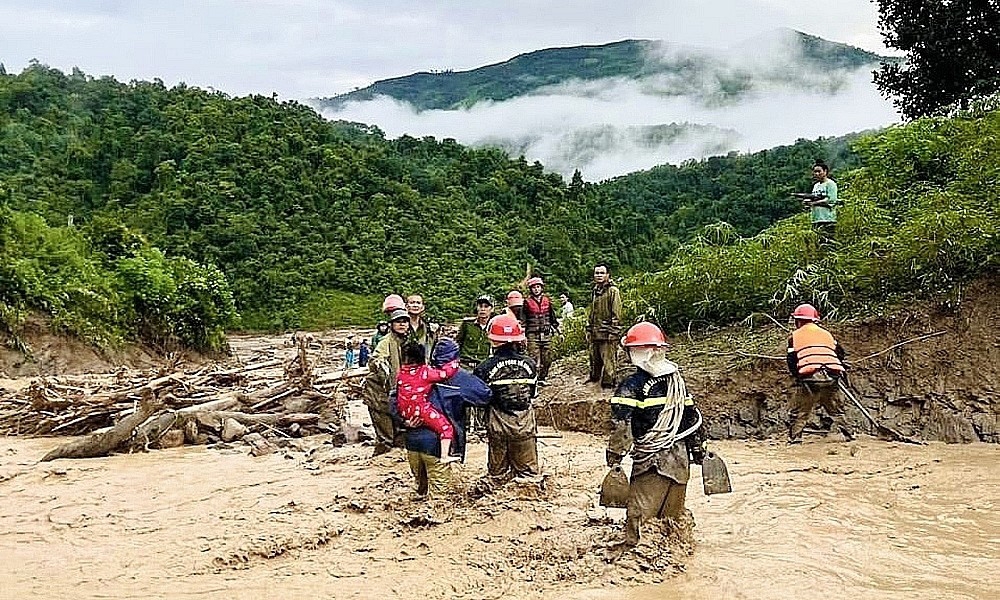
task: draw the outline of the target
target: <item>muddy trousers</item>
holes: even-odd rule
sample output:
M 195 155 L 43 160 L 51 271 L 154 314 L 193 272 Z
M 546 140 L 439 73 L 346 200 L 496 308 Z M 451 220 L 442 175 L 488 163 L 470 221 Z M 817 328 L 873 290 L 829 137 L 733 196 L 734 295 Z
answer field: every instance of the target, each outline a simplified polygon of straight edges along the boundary
M 453 482 L 450 468 L 437 457 L 432 455 L 409 450 L 406 455 L 410 469 L 415 479 L 417 494 L 421 496 L 429 495 L 433 497 L 445 497 L 452 493 Z
M 546 380 L 552 363 L 552 358 L 550 348 L 550 341 L 546 340 L 532 339 L 530 336 L 527 340 L 527 352 L 535 361 L 538 367 L 538 380 Z
M 672 519 L 680 517 L 684 510 L 686 495 L 686 484 L 680 484 L 653 469 L 633 477 L 630 485 L 626 511 L 625 542 L 633 546 L 639 542 L 640 528 L 643 521 L 651 518 Z
M 513 440 L 488 429 L 488 476 L 498 482 L 506 482 L 515 477 L 530 478 L 536 478 L 539 473 L 536 439 L 532 437 L 525 439 Z
M 609 339 L 607 340 L 592 340 L 590 343 L 590 373 L 589 380 L 595 382 L 600 382 L 603 387 L 615 387 L 617 341 Z
M 375 435 L 375 455 L 387 452 L 393 447 L 399 447 L 403 446 L 401 433 L 397 430 L 390 414 L 369 406 L 368 408 Z
M 803 382 L 794 392 L 789 409 L 789 441 L 800 441 L 804 429 L 811 416 L 814 407 L 819 404 L 833 420 L 834 424 L 847 439 L 854 439 L 853 430 L 846 420 L 843 410 L 843 401 L 835 382 L 831 385 L 817 385 Z

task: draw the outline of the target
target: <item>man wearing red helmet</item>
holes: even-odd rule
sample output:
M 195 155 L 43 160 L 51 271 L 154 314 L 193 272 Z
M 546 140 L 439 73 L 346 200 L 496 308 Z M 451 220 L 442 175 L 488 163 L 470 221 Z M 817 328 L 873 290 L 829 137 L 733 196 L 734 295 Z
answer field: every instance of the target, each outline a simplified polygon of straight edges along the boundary
M 701 464 L 705 455 L 701 415 L 688 392 L 677 365 L 666 358 L 668 341 L 660 329 L 652 323 L 642 322 L 631 327 L 622 341 L 630 360 L 638 369 L 616 389 L 611 401 L 612 425 L 606 456 L 608 467 L 618 466 L 631 447 L 633 461 L 628 499 L 624 547 L 638 544 L 640 525 L 647 519 L 676 519 L 685 514 L 686 486 L 690 476 L 690 462 Z
M 527 282 L 529 296 L 524 300 L 523 312 L 528 354 L 535 360 L 539 370 L 538 377 L 538 385 L 545 385 L 548 372 L 552 362 L 549 348 L 553 334 L 558 326 L 557 316 L 555 308 L 551 298 L 543 293 L 543 280 L 538 276 L 530 278 Z
M 820 314 L 811 304 L 802 304 L 797 307 L 792 316 L 796 327 L 789 338 L 787 352 L 787 363 L 789 371 L 795 380 L 796 386 L 789 408 L 789 444 L 801 443 L 803 431 L 816 403 L 823 407 L 847 441 L 854 438 L 853 430 L 846 420 L 843 410 L 843 402 L 838 389 L 838 381 L 845 371 L 844 361 L 845 351 L 828 331 L 819 326 Z
M 527 482 L 537 482 L 540 476 L 536 442 L 536 420 L 532 402 L 536 393 L 537 369 L 534 361 L 521 351 L 525 338 L 521 325 L 512 315 L 502 314 L 493 318 L 488 325 L 488 337 L 494 349 L 492 356 L 484 361 L 473 372 L 490 387 L 492 394 L 487 424 L 488 450 L 488 475 L 494 483 L 503 483 L 513 478 Z

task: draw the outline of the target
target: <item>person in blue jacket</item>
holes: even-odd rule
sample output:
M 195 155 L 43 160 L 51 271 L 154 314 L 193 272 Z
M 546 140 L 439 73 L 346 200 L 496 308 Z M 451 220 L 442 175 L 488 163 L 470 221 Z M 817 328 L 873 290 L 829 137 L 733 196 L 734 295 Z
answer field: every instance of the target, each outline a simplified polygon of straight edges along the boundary
M 432 405 L 448 417 L 455 429 L 455 435 L 452 445 L 452 452 L 461 456 L 464 463 L 466 443 L 466 432 L 463 418 L 466 406 L 484 407 L 490 402 L 491 390 L 482 380 L 465 370 L 460 370 L 446 382 L 435 384 L 429 398 Z M 435 432 L 424 426 L 407 427 L 404 433 L 404 439 L 409 466 L 415 478 L 418 495 L 444 496 L 453 490 L 450 466 L 440 460 L 440 438 Z M 434 347 L 430 364 L 437 368 L 459 357 L 459 345 L 452 338 L 440 338 Z M 396 400 L 394 394 L 389 404 L 394 418 L 398 420 Z

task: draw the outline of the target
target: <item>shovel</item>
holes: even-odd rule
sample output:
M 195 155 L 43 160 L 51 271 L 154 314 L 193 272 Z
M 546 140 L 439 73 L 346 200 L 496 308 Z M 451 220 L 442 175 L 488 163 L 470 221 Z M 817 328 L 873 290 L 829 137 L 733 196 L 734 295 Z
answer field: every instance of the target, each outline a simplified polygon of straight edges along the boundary
M 727 467 L 722 458 L 713 452 L 707 452 L 702 462 L 702 468 L 703 490 L 705 495 L 709 495 L 721 493 L 730 493 L 732 489 Z
M 630 483 L 620 464 L 611 468 L 602 483 L 600 490 L 600 505 L 609 508 L 625 508 L 627 505 Z
M 838 380 L 838 385 L 843 394 L 852 402 L 873 425 L 880 436 L 884 436 L 892 440 L 907 443 L 919 445 L 923 445 L 925 442 L 908 437 L 897 431 L 878 422 L 872 415 L 851 392 L 842 380 Z

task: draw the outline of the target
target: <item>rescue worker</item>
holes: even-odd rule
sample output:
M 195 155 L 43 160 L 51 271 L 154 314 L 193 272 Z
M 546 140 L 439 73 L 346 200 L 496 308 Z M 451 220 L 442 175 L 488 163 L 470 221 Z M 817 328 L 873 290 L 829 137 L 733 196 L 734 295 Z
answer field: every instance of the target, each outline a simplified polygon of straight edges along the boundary
M 511 290 L 506 297 L 506 306 L 505 313 L 515 317 L 523 326 L 524 319 L 523 316 L 523 307 L 524 301 L 523 294 L 517 290 Z
M 528 280 L 529 297 L 524 300 L 523 309 L 525 332 L 527 343 L 527 352 L 536 362 L 538 366 L 538 385 L 546 385 L 546 380 L 552 361 L 550 350 L 550 345 L 553 334 L 558 328 L 557 313 L 551 298 L 543 293 L 544 281 L 539 277 L 533 277 Z
M 493 483 L 501 484 L 513 479 L 523 482 L 537 482 L 541 480 L 537 454 L 536 437 L 537 426 L 532 401 L 536 393 L 537 368 L 533 360 L 522 352 L 525 336 L 520 323 L 510 314 L 501 314 L 491 320 L 488 327 L 488 337 L 493 347 L 493 354 L 476 368 L 474 373 L 490 387 L 492 394 L 487 425 L 488 447 L 488 476 Z
M 839 378 L 846 372 L 844 364 L 845 351 L 830 333 L 819 325 L 820 315 L 816 308 L 809 304 L 801 304 L 794 311 L 792 317 L 795 329 L 789 338 L 787 352 L 787 365 L 796 385 L 789 407 L 789 444 L 801 443 L 803 431 L 815 405 L 819 404 L 833 420 L 846 440 L 854 440 L 854 434 L 844 415 L 843 402 L 838 387 Z
M 657 326 L 648 322 L 642 322 L 630 327 L 622 341 L 629 359 L 638 369 L 617 388 L 611 400 L 612 433 L 609 438 L 606 460 L 609 467 L 618 466 L 631 446 L 633 461 L 627 506 L 625 539 L 621 546 L 634 546 L 639 542 L 640 526 L 645 519 L 678 519 L 685 511 L 686 487 L 690 473 L 689 463 L 702 464 L 705 454 L 701 415 L 688 392 L 677 365 L 666 358 L 668 340 Z
M 613 388 L 615 384 L 616 356 L 620 328 L 622 305 L 620 291 L 610 278 L 610 274 L 607 264 L 601 263 L 594 267 L 592 301 L 586 329 L 590 350 L 590 374 L 587 382 L 599 382 L 603 388 Z
M 373 456 L 388 452 L 393 446 L 402 446 L 402 440 L 394 425 L 390 414 L 389 395 L 395 385 L 396 379 L 402 360 L 402 348 L 407 340 L 410 318 L 405 308 L 398 308 L 389 315 L 390 333 L 382 339 L 372 353 L 369 363 L 369 372 L 366 376 L 362 393 L 362 401 L 368 408 L 376 438 Z
M 432 355 L 433 347 L 440 332 L 440 326 L 427 320 L 425 316 L 425 306 L 422 296 L 418 294 L 411 294 L 406 299 L 406 310 L 409 316 L 409 332 L 406 341 L 414 341 L 424 346 L 428 362 Z
M 419 496 L 441 497 L 454 490 L 451 469 L 440 460 L 440 439 L 431 429 L 421 424 L 414 423 L 412 427 L 406 429 L 404 435 L 408 462 L 416 483 L 416 491 Z M 466 432 L 461 422 L 466 407 L 482 407 L 489 402 L 490 390 L 483 381 L 467 370 L 461 369 L 442 385 L 435 384 L 428 399 L 434 407 L 450 419 L 456 431 L 452 449 L 465 460 Z M 432 366 L 439 368 L 459 356 L 459 345 L 452 339 L 443 337 L 436 344 L 431 362 Z
M 475 302 L 475 316 L 466 318 L 462 320 L 456 339 L 460 347 L 460 362 L 463 367 L 473 370 L 483 361 L 489 357 L 491 346 L 487 335 L 489 322 L 493 314 L 493 300 L 489 295 L 483 294 L 478 297 Z M 466 420 L 467 429 L 474 430 L 478 433 L 485 431 L 488 411 L 485 406 L 476 407 L 470 406 L 467 411 Z
M 393 311 L 407 308 L 404 299 L 399 294 L 391 294 L 385 297 L 382 306 L 382 312 L 385 314 L 387 319 Z M 389 332 L 389 324 L 387 320 L 378 322 L 375 333 L 372 338 L 370 350 L 373 351 L 378 347 L 379 343 Z
M 462 366 L 473 369 L 489 356 L 490 350 L 490 344 L 487 334 L 488 323 L 493 315 L 493 301 L 489 295 L 484 294 L 477 297 L 475 304 L 475 316 L 467 317 L 462 320 L 456 337 L 456 341 L 460 348 L 460 361 Z

